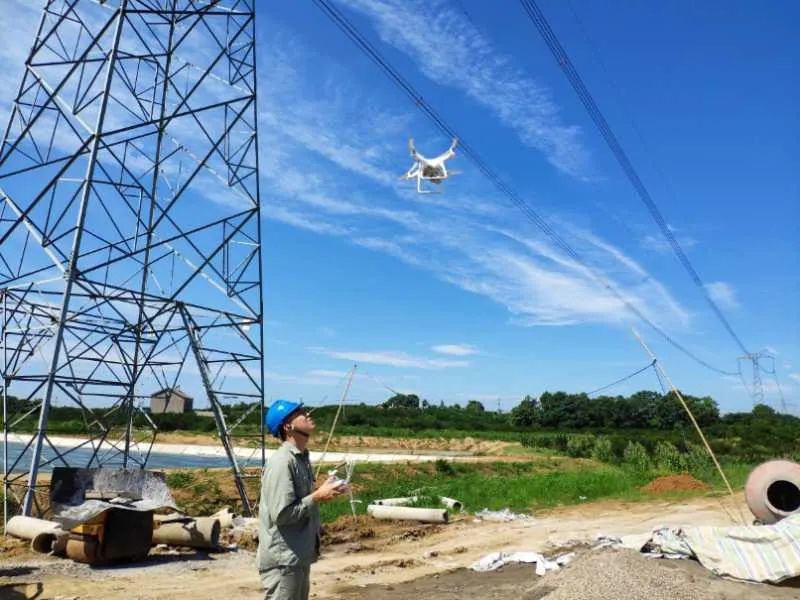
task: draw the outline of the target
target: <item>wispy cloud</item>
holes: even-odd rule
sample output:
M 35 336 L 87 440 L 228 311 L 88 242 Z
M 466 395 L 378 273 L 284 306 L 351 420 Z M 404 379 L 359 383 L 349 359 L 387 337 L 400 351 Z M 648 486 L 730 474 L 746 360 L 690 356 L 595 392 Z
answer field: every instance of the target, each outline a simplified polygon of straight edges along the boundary
M 583 176 L 587 170 L 588 154 L 580 139 L 581 131 L 578 126 L 565 124 L 548 88 L 528 75 L 509 57 L 498 52 L 493 45 L 460 11 L 454 10 L 450 4 L 435 0 L 347 0 L 346 5 L 371 19 L 383 41 L 405 53 L 414 60 L 419 70 L 433 82 L 453 88 L 465 94 L 516 133 L 523 143 L 542 152 L 550 163 L 560 170 L 571 175 Z
M 37 23 L 36 14 L 42 8 L 40 4 L 27 1 L 11 0 L 9 5 L 4 6 L 2 17 L 0 21 L 0 38 L 3 42 L 0 46 L 0 63 L 3 67 L 0 71 L 0 122 L 4 128 L 10 114 L 11 107 L 19 88 L 24 71 L 24 64 L 30 49 L 33 46 Z
M 728 283 L 719 281 L 706 284 L 705 287 L 710 297 L 719 305 L 723 308 L 731 309 L 740 307 L 734 288 Z
M 791 379 L 800 383 L 800 373 L 791 373 L 787 376 Z
M 478 350 L 475 346 L 468 344 L 442 344 L 431 347 L 431 349 L 435 352 L 442 354 L 456 356 L 468 356 L 478 354 Z
M 346 377 L 348 374 L 348 372 L 335 370 L 315 369 L 308 372 L 309 375 L 317 377 L 337 378 L 338 379 Z
M 663 236 L 655 234 L 645 234 L 640 240 L 640 245 L 644 248 L 660 254 L 667 254 L 672 252 L 672 247 L 668 241 Z M 695 238 L 688 236 L 677 236 L 677 241 L 684 250 L 695 246 L 699 243 Z
M 411 368 L 432 370 L 466 367 L 471 363 L 464 360 L 455 360 L 421 357 L 397 351 L 364 351 L 336 350 L 320 347 L 309 347 L 310 351 L 334 358 L 361 363 L 406 368 Z
M 403 153 L 403 125 L 412 117 L 365 101 L 362 85 L 348 70 L 297 41 L 296 36 L 277 27 L 265 62 L 273 77 L 261 90 L 264 118 L 270 125 L 262 136 L 265 188 L 271 191 L 265 205 L 265 217 L 325 235 L 339 237 L 367 249 L 387 254 L 471 292 L 483 295 L 508 308 L 515 322 L 524 325 L 562 325 L 589 322 L 621 322 L 629 318 L 621 302 L 600 287 L 585 268 L 563 253 L 504 204 L 490 185 L 472 173 L 461 176 L 469 191 L 456 182 L 432 202 L 408 190 L 394 177 Z M 582 256 L 616 284 L 628 301 L 661 325 L 685 325 L 690 317 L 663 286 L 618 246 L 560 217 L 550 219 L 579 248 Z
M 336 330 L 333 328 L 329 326 L 321 326 L 319 329 L 320 334 L 324 336 L 329 338 L 337 336 L 336 335 Z
M 264 370 L 264 379 L 269 382 L 288 384 L 320 386 L 329 386 L 333 383 L 330 377 L 317 374 L 299 375 L 277 372 L 273 370 Z

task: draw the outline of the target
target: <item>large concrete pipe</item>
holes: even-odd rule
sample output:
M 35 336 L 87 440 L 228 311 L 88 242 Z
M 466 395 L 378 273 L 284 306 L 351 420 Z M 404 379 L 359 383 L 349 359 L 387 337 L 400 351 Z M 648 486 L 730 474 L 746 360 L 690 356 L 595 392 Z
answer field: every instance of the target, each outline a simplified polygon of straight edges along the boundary
M 392 520 L 404 520 L 417 521 L 431 523 L 448 523 L 448 514 L 446 509 L 437 509 L 396 506 L 368 505 L 367 509 L 367 513 L 377 519 Z
M 772 460 L 764 463 L 755 468 L 748 477 L 745 487 L 745 495 L 747 503 L 752 513 L 761 523 L 768 524 L 776 523 L 787 516 L 800 512 L 800 464 L 785 460 Z
M 233 522 L 236 516 L 228 506 L 222 509 L 211 515 L 211 517 L 219 520 L 221 529 L 225 529 L 233 527 Z
M 6 534 L 14 536 L 19 538 L 31 540 L 31 549 L 39 553 L 50 553 L 53 549 L 54 544 L 59 537 L 63 537 L 65 533 L 59 523 L 31 517 L 23 516 L 14 516 L 8 522 L 6 526 Z
M 199 517 L 201 518 L 183 519 L 173 522 L 162 522 L 153 530 L 152 545 L 164 544 L 197 548 L 212 549 L 218 547 L 220 531 L 220 523 L 218 519 L 210 517 Z

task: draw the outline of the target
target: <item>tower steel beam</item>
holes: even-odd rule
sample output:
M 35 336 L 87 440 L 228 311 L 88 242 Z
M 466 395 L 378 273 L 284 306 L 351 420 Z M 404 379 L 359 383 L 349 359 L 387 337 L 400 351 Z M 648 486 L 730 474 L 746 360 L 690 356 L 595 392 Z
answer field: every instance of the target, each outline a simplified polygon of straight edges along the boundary
M 17 508 L 29 515 L 40 509 L 41 473 L 52 465 L 147 467 L 158 427 L 144 405 L 152 393 L 178 389 L 205 397 L 212 410 L 246 513 L 253 509 L 233 446 L 236 425 L 248 427 L 244 417 L 228 428 L 226 414 L 263 414 L 263 321 L 255 47 L 255 0 L 46 0 L 0 149 L 0 277 L 4 462 L 4 511 Z M 82 426 L 84 436 L 73 443 L 56 437 L 59 420 L 49 419 L 57 409 Z M 255 462 L 264 467 L 263 424 L 251 425 Z

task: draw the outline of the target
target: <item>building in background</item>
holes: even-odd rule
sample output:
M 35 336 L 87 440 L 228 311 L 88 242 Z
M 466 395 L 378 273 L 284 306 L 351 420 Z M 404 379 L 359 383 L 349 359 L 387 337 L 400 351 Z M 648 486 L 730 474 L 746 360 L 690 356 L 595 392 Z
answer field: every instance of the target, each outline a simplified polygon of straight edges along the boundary
M 165 388 L 151 395 L 150 402 L 150 410 L 151 414 L 180 413 L 191 412 L 193 409 L 193 398 L 185 393 L 179 386 L 175 388 Z

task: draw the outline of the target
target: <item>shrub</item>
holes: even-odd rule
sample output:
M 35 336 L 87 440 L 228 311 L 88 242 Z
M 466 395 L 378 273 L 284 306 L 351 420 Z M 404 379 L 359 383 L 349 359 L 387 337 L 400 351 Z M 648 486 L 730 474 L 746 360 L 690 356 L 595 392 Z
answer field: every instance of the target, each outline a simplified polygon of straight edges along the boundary
M 638 442 L 630 441 L 624 451 L 623 458 L 625 466 L 636 472 L 646 472 L 650 466 L 650 459 L 644 446 Z
M 687 470 L 693 475 L 701 479 L 711 474 L 714 470 L 713 462 L 705 447 L 699 444 L 687 443 L 687 452 L 685 456 Z
M 451 477 L 457 474 L 451 462 L 443 459 L 437 459 L 434 464 L 436 472 L 442 475 Z
M 681 453 L 675 445 L 667 441 L 658 441 L 655 446 L 653 458 L 656 468 L 660 471 L 666 473 L 678 473 L 687 471 L 687 463 L 686 456 Z
M 613 451 L 611 440 L 605 436 L 601 436 L 596 439 L 593 447 L 591 451 L 591 457 L 597 461 L 606 462 L 614 462 L 615 457 Z
M 567 436 L 566 443 L 566 452 L 568 456 L 578 458 L 585 458 L 590 456 L 594 447 L 596 438 L 591 434 L 578 434 Z

